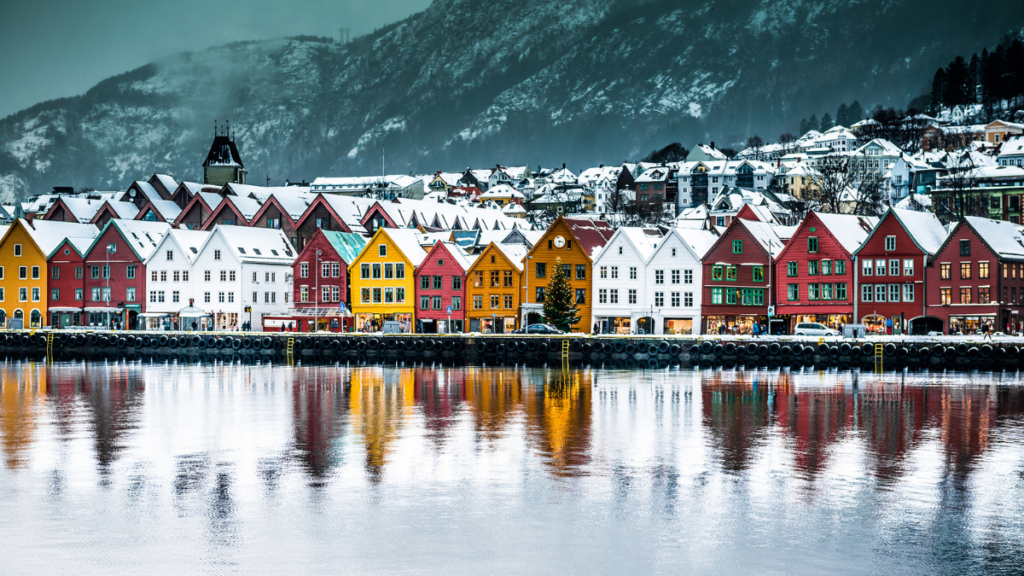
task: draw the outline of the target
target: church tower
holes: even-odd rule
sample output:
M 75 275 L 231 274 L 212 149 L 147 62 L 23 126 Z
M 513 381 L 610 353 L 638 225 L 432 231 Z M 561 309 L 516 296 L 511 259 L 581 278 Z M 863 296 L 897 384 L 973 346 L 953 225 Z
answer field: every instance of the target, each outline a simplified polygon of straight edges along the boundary
M 204 184 L 220 186 L 230 183 L 245 184 L 247 172 L 242 162 L 233 136 L 228 127 L 220 128 L 215 124 L 215 136 L 207 157 L 203 164 L 204 174 Z

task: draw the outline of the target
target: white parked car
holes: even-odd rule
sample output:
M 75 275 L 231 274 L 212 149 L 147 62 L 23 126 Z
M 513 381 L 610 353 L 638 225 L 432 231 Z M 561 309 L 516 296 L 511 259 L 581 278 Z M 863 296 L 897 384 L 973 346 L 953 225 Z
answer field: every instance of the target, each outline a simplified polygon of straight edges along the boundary
M 800 336 L 840 336 L 839 332 L 820 323 L 798 323 L 795 330 L 795 335 Z

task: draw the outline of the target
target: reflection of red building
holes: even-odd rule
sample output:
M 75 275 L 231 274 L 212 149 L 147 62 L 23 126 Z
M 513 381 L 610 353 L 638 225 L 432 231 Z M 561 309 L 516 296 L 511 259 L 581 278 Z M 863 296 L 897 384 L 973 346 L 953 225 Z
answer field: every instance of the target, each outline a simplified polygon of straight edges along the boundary
M 292 385 L 293 404 L 293 425 L 295 446 L 300 455 L 303 466 L 311 476 L 318 479 L 326 477 L 338 461 L 334 453 L 334 441 L 343 434 L 348 421 L 349 409 L 349 400 L 345 392 L 344 384 L 339 373 L 335 371 L 321 371 L 313 368 L 304 370 L 297 377 L 297 382 Z

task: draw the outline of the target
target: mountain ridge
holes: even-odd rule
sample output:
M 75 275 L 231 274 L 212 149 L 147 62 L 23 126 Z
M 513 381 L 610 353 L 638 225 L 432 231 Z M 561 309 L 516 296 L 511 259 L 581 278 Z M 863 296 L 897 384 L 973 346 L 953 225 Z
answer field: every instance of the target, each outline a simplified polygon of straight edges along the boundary
M 437 0 L 425 10 L 345 45 L 308 37 L 232 43 L 198 52 L 179 53 L 105 80 L 82 95 L 43 102 L 0 120 L 0 200 L 9 201 L 59 185 L 121 190 L 129 180 L 164 171 L 184 180 L 199 180 L 214 121 L 230 119 L 252 182 L 375 173 L 380 172 L 383 145 L 387 173 L 428 172 L 501 164 L 567 164 L 573 168 L 634 159 L 669 141 L 736 143 L 757 132 L 768 136 L 793 129 L 800 117 L 852 100 L 901 106 L 926 91 L 935 69 L 957 53 L 977 50 L 1024 23 L 1024 3 L 996 0 L 982 6 L 912 0 L 865 1 L 861 0 L 626 0 L 494 0 Z M 990 15 L 998 14 L 1006 29 L 991 34 Z

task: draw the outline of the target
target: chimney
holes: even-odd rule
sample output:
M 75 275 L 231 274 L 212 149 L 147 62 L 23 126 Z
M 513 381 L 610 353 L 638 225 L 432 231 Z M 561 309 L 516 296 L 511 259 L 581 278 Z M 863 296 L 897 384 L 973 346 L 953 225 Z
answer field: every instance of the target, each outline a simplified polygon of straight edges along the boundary
M 562 169 L 564 170 L 566 168 L 566 164 L 564 163 L 563 162 Z
M 716 149 L 714 141 L 711 141 L 710 145 L 713 150 Z

